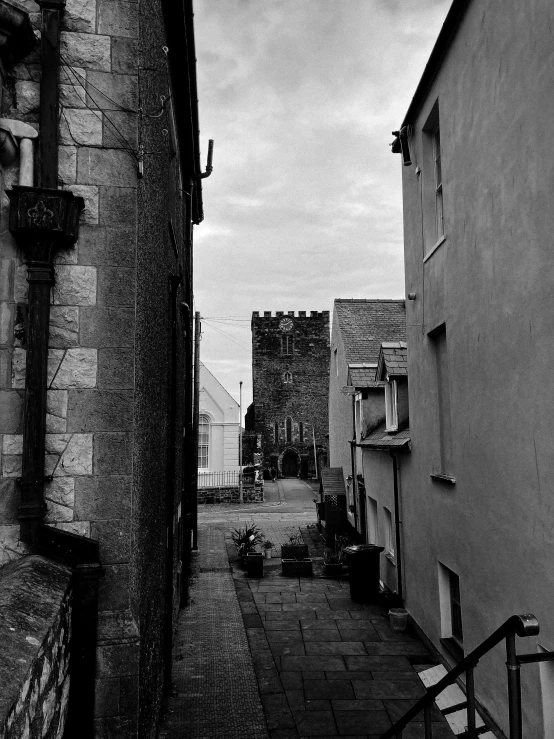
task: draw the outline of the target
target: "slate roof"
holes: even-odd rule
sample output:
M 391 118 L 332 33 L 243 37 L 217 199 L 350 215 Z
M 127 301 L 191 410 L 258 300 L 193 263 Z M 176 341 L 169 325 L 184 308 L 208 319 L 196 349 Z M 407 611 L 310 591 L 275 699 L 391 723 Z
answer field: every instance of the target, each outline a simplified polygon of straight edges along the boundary
M 349 371 L 351 385 L 358 388 L 370 387 L 374 382 L 375 378 L 376 368 L 350 368 Z
M 335 299 L 335 309 L 339 328 L 344 344 L 347 363 L 377 363 L 382 342 L 393 341 L 406 341 L 405 300 L 353 299 Z
M 386 373 L 391 376 L 408 375 L 407 364 L 407 344 L 403 341 L 385 342 L 382 343 L 376 377 L 382 379 Z
M 333 468 L 323 468 L 321 471 L 321 477 L 320 490 L 324 496 L 331 495 L 344 495 L 346 494 L 342 467 L 337 467 Z
M 386 433 L 386 426 L 384 420 L 365 438 L 357 445 L 363 448 L 378 448 L 402 447 L 408 445 L 410 441 L 410 433 L 408 426 L 397 433 L 393 434 Z

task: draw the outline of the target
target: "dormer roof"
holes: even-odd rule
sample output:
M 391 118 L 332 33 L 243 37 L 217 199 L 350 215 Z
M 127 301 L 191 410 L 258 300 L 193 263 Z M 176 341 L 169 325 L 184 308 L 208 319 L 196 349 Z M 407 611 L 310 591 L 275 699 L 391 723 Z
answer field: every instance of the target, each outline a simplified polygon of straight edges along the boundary
M 387 375 L 391 377 L 403 376 L 407 376 L 408 372 L 407 365 L 407 345 L 405 341 L 399 341 L 395 342 L 382 342 L 375 379 L 380 380 L 385 379 Z

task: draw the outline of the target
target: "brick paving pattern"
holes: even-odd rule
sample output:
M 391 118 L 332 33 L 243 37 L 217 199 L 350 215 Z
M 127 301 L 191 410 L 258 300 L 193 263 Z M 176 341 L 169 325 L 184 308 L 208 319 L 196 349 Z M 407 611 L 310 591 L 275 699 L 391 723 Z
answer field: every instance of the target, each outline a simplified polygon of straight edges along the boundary
M 312 556 L 322 554 L 315 529 L 314 490 L 299 481 L 285 480 L 278 483 L 287 502 L 268 513 L 265 507 L 200 512 L 200 552 L 191 591 L 193 604 L 182 612 L 176 646 L 174 675 L 176 694 L 170 701 L 160 739 L 207 739 L 227 737 L 285 739 L 376 739 L 425 692 L 416 672 L 434 662 L 422 644 L 409 634 L 392 631 L 385 607 L 354 604 L 350 598 L 348 581 L 319 578 L 283 578 L 279 559 L 265 560 L 263 579 L 247 578 L 236 559 L 230 539 L 230 529 L 247 521 L 261 525 L 267 538 L 279 545 L 288 541 L 290 534 L 302 533 Z M 433 739 L 452 739 L 453 734 L 439 711 L 434 711 Z M 403 733 L 403 739 L 424 739 L 423 723 L 414 721 Z M 319 574 L 322 568 L 320 563 L 313 568 Z
M 225 548 L 223 531 L 203 526 L 199 532 L 199 553 L 196 559 L 190 591 L 190 604 L 181 614 L 175 642 L 174 663 L 172 675 L 174 694 L 168 701 L 159 739 L 223 739 L 268 739 L 268 733 L 259 697 L 256 679 L 241 614 Z

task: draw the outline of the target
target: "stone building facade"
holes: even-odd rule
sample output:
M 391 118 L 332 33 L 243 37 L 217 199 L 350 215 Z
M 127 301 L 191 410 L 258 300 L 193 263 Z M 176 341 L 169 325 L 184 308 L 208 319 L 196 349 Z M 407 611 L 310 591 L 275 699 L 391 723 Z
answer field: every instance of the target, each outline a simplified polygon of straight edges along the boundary
M 281 477 L 307 477 L 316 475 L 315 453 L 317 456 L 317 472 L 327 463 L 329 357 L 329 311 L 287 312 L 252 313 L 253 402 L 246 415 L 246 430 L 247 442 L 244 447 L 249 450 L 253 462 L 260 462 L 266 470 L 275 469 Z
M 173 629 L 186 586 L 181 577 L 189 554 L 195 497 L 189 494 L 197 468 L 192 425 L 192 230 L 202 219 L 192 2 L 125 2 L 117 0 L 62 0 L 54 5 L 62 12 L 59 66 L 58 186 L 84 198 L 77 244 L 55 251 L 48 354 L 44 525 L 98 541 L 104 576 L 100 582 L 95 713 L 95 735 L 103 737 L 154 737 L 164 684 L 170 662 Z M 5 192 L 18 182 L 20 157 L 0 171 L 0 566 L 34 551 L 22 537 L 20 508 L 27 349 L 27 255 L 8 229 L 9 203 Z M 42 52 L 37 30 L 37 44 L 24 59 L 1 70 L 2 116 L 36 128 L 40 142 Z M 41 8 L 31 0 L 18 0 L 36 30 L 41 27 Z

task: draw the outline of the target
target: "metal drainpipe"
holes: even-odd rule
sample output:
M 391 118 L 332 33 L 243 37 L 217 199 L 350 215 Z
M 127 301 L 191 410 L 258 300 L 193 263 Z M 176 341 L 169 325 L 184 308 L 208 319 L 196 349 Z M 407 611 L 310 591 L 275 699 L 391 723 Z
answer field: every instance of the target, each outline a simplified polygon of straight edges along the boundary
M 47 371 L 50 305 L 50 290 L 54 283 L 53 252 L 56 241 L 44 235 L 26 246 L 27 280 L 29 284 L 28 307 L 28 324 L 22 465 L 22 475 L 19 481 L 21 489 L 18 517 L 20 521 L 20 536 L 23 541 L 34 547 L 38 528 L 42 522 L 46 511 L 44 499 L 44 482 Z M 38 174 L 39 186 L 53 189 L 57 188 L 58 168 L 58 124 L 57 119 L 59 90 L 58 85 L 60 28 L 65 0 L 38 0 L 42 14 L 41 37 L 41 69 L 40 106 L 39 169 Z
M 352 395 L 352 435 L 353 433 L 352 441 L 350 441 L 351 451 L 352 486 L 354 505 L 354 527 L 357 533 L 358 517 L 358 493 L 357 474 L 356 451 L 355 444 L 356 446 L 356 408 L 355 395 Z
M 403 591 L 403 578 L 402 563 L 401 540 L 401 525 L 400 512 L 399 489 L 399 465 L 398 460 L 394 452 L 390 451 L 393 467 L 393 483 L 394 497 L 395 519 L 395 536 L 396 556 L 397 578 L 397 594 L 402 606 L 404 602 Z

